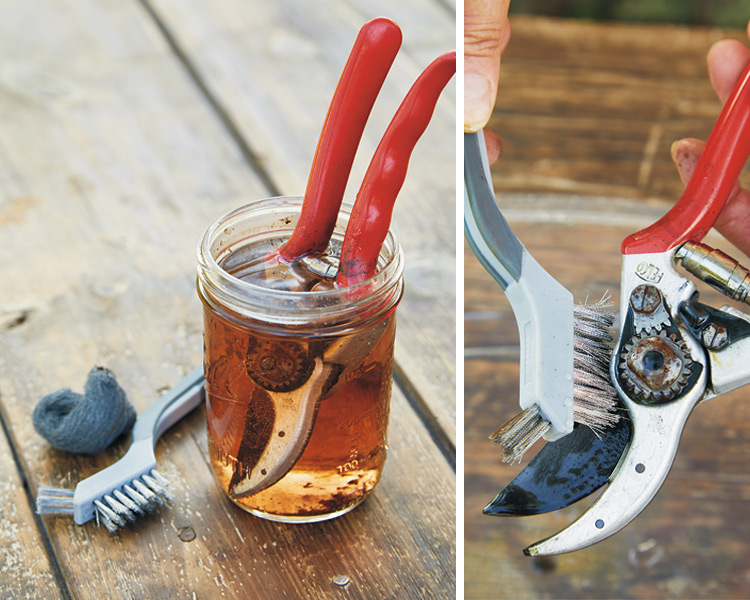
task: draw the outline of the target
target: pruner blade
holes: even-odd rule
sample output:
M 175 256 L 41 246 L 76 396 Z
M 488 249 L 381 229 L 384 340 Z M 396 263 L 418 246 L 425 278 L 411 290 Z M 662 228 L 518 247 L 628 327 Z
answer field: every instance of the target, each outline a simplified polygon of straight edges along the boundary
M 706 384 L 706 370 L 703 369 L 696 384 L 685 396 L 670 404 L 650 405 L 637 403 L 627 397 L 623 397 L 632 425 L 631 439 L 607 486 L 594 504 L 572 524 L 555 535 L 534 544 L 523 551 L 526 555 L 536 557 L 560 554 L 582 549 L 604 540 L 624 528 L 642 512 L 659 490 L 671 469 L 685 424 L 693 409 L 702 399 Z
M 598 433 L 589 427 L 578 424 L 570 434 L 556 441 L 547 443 L 531 461 L 483 510 L 484 514 L 495 516 L 527 516 L 547 513 L 564 508 L 588 496 L 606 484 L 619 461 L 630 438 L 630 424 L 628 418 L 621 418 L 614 425 Z
M 627 237 L 622 244 L 623 264 L 621 286 L 621 336 L 611 364 L 612 380 L 628 413 L 632 426 L 631 440 L 605 489 L 595 503 L 576 521 L 560 532 L 527 548 L 524 553 L 531 556 L 547 556 L 582 549 L 603 540 L 621 530 L 642 512 L 661 487 L 671 468 L 686 421 L 694 408 L 706 396 L 708 375 L 706 352 L 695 338 L 680 326 L 679 308 L 694 299 L 695 286 L 674 270 L 674 255 L 683 243 L 700 241 L 716 221 L 750 153 L 750 68 L 747 64 L 714 127 L 692 176 L 679 200 L 664 217 L 652 225 Z M 684 366 L 682 373 L 670 373 L 669 364 Z M 688 370 L 686 361 L 692 361 L 696 367 Z

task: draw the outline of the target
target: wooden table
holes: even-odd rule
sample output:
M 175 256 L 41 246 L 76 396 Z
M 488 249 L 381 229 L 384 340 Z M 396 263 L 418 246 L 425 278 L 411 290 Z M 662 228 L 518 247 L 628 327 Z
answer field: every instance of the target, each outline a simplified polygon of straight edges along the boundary
M 668 152 L 673 140 L 689 136 L 706 138 L 720 109 L 707 78 L 704 57 L 712 42 L 727 36 L 747 40 L 744 32 L 575 22 L 526 17 L 512 18 L 512 39 L 503 60 L 499 100 L 490 127 L 504 136 L 505 154 L 492 170 L 497 199 L 518 236 L 542 265 L 571 290 L 578 302 L 598 300 L 607 289 L 618 302 L 621 238 L 655 221 L 679 197 L 682 187 Z M 576 505 L 550 515 L 510 519 L 485 517 L 480 511 L 521 469 L 501 464 L 499 451 L 486 438 L 496 427 L 517 412 L 518 336 L 513 315 L 500 289 L 467 250 L 465 273 L 465 598 L 747 598 L 750 594 L 750 559 L 746 550 L 750 533 L 750 393 L 746 388 L 699 407 L 688 423 L 673 470 L 655 500 L 628 528 L 592 548 L 556 558 L 533 560 L 522 556 L 521 549 L 569 525 L 584 509 Z M 714 234 L 706 242 L 722 248 L 747 264 L 748 260 Z M 701 287 L 703 301 L 718 307 L 726 298 Z
M 429 129 L 416 149 L 393 223 L 405 249 L 407 290 L 400 308 L 396 374 L 389 433 L 390 455 L 380 486 L 366 503 L 343 518 L 315 525 L 285 525 L 256 519 L 228 503 L 214 484 L 206 456 L 205 415 L 202 407 L 165 434 L 156 449 L 159 468 L 172 481 L 176 496 L 171 505 L 113 536 L 91 523 L 77 527 L 70 518 L 34 516 L 36 488 L 41 485 L 69 486 L 112 463 L 127 450 L 128 438 L 93 458 L 53 450 L 32 428 L 31 413 L 40 397 L 63 386 L 81 391 L 88 370 L 97 363 L 113 370 L 140 414 L 201 360 L 202 312 L 195 291 L 195 250 L 201 233 L 217 216 L 253 198 L 303 193 L 316 142 L 336 82 L 360 25 L 381 13 L 401 23 L 405 42 L 370 119 L 346 196 L 351 201 L 378 140 L 411 83 L 432 58 L 455 47 L 455 6 L 440 0 L 349 2 L 150 0 L 9 0 L 0 5 L 0 274 L 0 419 L 0 596 L 47 598 L 446 598 L 455 596 L 455 82 L 444 93 Z M 350 583 L 337 586 L 337 575 Z

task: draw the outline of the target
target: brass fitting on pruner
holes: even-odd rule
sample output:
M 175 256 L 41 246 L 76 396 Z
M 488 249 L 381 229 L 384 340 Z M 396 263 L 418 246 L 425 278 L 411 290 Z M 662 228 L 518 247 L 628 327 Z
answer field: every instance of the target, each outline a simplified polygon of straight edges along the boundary
M 676 258 L 687 271 L 708 284 L 730 298 L 750 304 L 750 271 L 731 257 L 719 250 L 701 243 L 686 242 L 676 251 Z

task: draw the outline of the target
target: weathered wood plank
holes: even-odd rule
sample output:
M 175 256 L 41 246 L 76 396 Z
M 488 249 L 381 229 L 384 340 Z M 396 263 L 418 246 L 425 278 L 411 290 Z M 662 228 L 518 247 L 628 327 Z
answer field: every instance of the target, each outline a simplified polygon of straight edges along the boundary
M 403 96 L 421 71 L 434 57 L 455 47 L 455 21 L 445 8 L 426 0 L 415 3 L 348 3 L 332 2 L 302 3 L 292 0 L 270 3 L 223 2 L 219 3 L 149 0 L 149 4 L 171 33 L 208 88 L 224 106 L 282 193 L 302 195 L 328 103 L 358 28 L 369 18 L 382 14 L 395 18 L 403 30 L 404 43 L 368 122 L 346 194 L 347 201 L 353 201 L 370 157 Z M 451 83 L 441 98 L 429 128 L 415 150 L 408 177 L 394 211 L 393 226 L 406 252 L 406 291 L 401 306 L 396 358 L 401 370 L 430 409 L 440 427 L 455 444 L 455 254 L 456 199 L 455 176 L 455 82 Z
M 708 81 L 705 56 L 712 43 L 728 36 L 748 42 L 745 32 L 710 29 L 578 22 L 518 16 L 512 19 L 512 38 L 504 57 L 497 105 L 490 126 L 504 137 L 505 155 L 494 174 L 496 189 L 507 191 L 537 191 L 676 200 L 683 189 L 668 150 L 674 141 L 683 137 L 707 137 L 721 107 Z
M 507 466 L 500 463 L 500 452 L 486 439 L 496 425 L 516 414 L 518 365 L 487 360 L 466 361 L 465 424 L 465 589 L 466 599 L 501 598 L 713 598 L 746 597 L 750 592 L 749 568 L 745 548 L 750 529 L 746 519 L 750 478 L 747 468 L 750 440 L 747 390 L 741 390 L 698 408 L 686 428 L 674 466 L 662 489 L 646 510 L 623 531 L 591 548 L 551 559 L 533 560 L 522 555 L 523 548 L 558 531 L 576 519 L 591 501 L 583 501 L 557 513 L 521 518 L 490 518 L 480 511 L 524 466 Z
M 55 576 L 29 504 L 23 481 L 17 469 L 7 438 L 1 434 L 0 439 L 0 596 L 4 598 L 64 598 L 65 596 Z
M 80 390 L 90 366 L 103 363 L 114 371 L 140 413 L 201 359 L 201 307 L 194 290 L 195 246 L 204 228 L 220 213 L 268 192 L 139 3 L 35 0 L 5 2 L 0 20 L 0 50 L 7 59 L 0 71 L 0 234 L 3 238 L 0 351 L 0 401 L 26 476 L 34 489 L 43 484 L 68 487 L 114 461 L 126 448 L 127 441 L 96 457 L 77 457 L 53 450 L 33 431 L 30 415 L 39 397 L 62 386 Z M 317 525 L 281 526 L 246 515 L 222 500 L 206 462 L 204 415 L 200 411 L 175 427 L 156 448 L 159 465 L 178 488 L 174 505 L 114 536 L 89 524 L 80 528 L 64 516 L 43 519 L 57 560 L 74 598 L 234 597 L 239 598 L 312 597 L 398 597 L 441 598 L 455 591 L 455 475 L 417 416 L 397 389 L 391 410 L 390 456 L 381 485 L 369 501 L 342 519 Z M 305 104 L 288 101 L 288 119 L 305 118 Z M 330 580 L 344 574 L 352 581 L 341 589 Z M 24 23 L 36 23 L 33 33 Z
M 149 598 L 171 597 L 176 589 L 186 597 L 270 598 L 322 598 L 339 594 L 347 598 L 443 598 L 455 594 L 455 488 L 450 467 L 438 454 L 414 453 L 412 449 L 430 444 L 429 437 L 399 391 L 395 392 L 391 410 L 400 417 L 392 420 L 389 432 L 389 458 L 382 480 L 373 496 L 346 517 L 318 524 L 288 525 L 261 520 L 244 513 L 227 501 L 212 480 L 205 452 L 204 410 L 197 411 L 167 435 L 157 448 L 158 467 L 173 484 L 175 498 L 169 507 L 139 521 L 114 536 L 90 523 L 80 528 L 67 517 L 44 518 L 74 597 Z M 49 449 L 41 454 L 49 464 L 53 484 L 65 485 L 69 468 L 73 482 L 106 465 L 103 456 L 93 461 L 62 456 Z M 338 575 L 346 576 L 351 583 L 340 589 L 332 580 Z M 125 442 L 118 447 L 118 455 L 126 449 Z M 445 488 L 434 490 L 436 480 Z

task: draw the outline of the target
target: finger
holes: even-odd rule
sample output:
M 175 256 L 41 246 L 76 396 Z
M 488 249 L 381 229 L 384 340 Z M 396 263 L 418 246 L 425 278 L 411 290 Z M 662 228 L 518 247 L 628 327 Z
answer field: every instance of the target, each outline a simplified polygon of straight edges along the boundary
M 702 152 L 705 145 L 703 141 L 692 138 L 684 138 L 673 143 L 670 150 L 673 161 L 677 167 L 682 182 L 686 185 L 694 171 L 699 157 Z
M 750 50 L 737 40 L 722 40 L 717 42 L 710 48 L 707 59 L 709 74 L 712 86 L 723 104 L 731 93 L 736 82 L 744 68 L 750 59 Z
M 750 257 L 750 192 L 736 184 L 716 222 L 715 227 L 729 242 L 733 244 L 746 255 Z
M 501 55 L 510 35 L 507 17 L 509 0 L 466 0 L 464 7 L 464 130 L 468 132 L 478 131 L 487 123 L 493 110 L 497 91 Z
M 503 147 L 502 140 L 498 134 L 490 130 L 485 128 L 484 131 L 485 142 L 487 150 L 488 161 L 490 165 L 495 162 L 502 155 Z
M 715 223 L 714 227 L 730 242 L 748 256 L 750 256 L 750 192 L 736 183 Z M 696 139 L 688 138 L 676 142 L 672 145 L 671 154 L 680 174 L 682 180 L 686 185 L 694 171 L 699 157 L 706 143 Z

